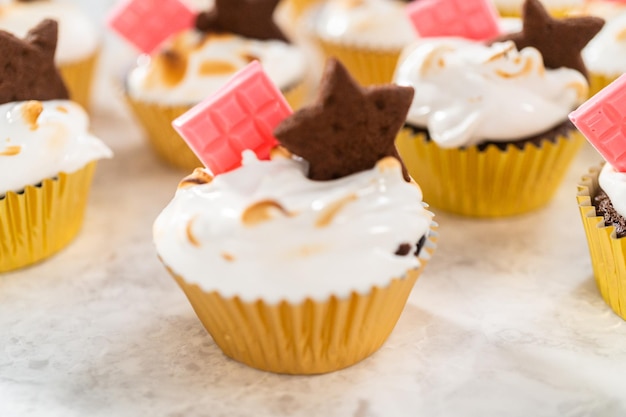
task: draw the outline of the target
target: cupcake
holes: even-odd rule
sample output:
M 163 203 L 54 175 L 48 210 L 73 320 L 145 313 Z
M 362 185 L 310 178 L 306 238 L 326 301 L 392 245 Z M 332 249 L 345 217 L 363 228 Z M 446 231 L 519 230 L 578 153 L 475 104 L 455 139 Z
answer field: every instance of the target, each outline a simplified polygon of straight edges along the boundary
M 65 2 L 56 2 L 48 0 L 16 0 L 0 5 L 0 28 L 14 34 L 19 37 L 26 35 L 27 31 L 44 19 L 50 18 L 56 20 L 59 26 L 59 36 L 56 54 L 56 63 L 71 95 L 73 100 L 86 108 L 88 107 L 93 76 L 95 71 L 100 41 L 98 30 L 90 19 L 74 6 Z
M 304 99 L 306 93 L 305 80 L 307 66 L 305 56 L 299 48 L 287 42 L 284 36 L 271 19 L 276 0 L 252 2 L 246 1 L 218 0 L 212 10 L 197 15 L 194 27 L 172 36 L 150 57 L 142 56 L 137 66 L 130 71 L 126 79 L 125 90 L 127 99 L 136 116 L 147 131 L 149 138 L 157 153 L 163 160 L 176 167 L 189 170 L 202 165 L 172 128 L 171 122 L 201 101 L 205 96 L 218 90 L 235 72 L 254 60 L 260 61 L 270 77 L 285 94 L 292 107 L 298 107 Z
M 413 86 L 416 92 L 405 126 L 397 137 L 397 145 L 410 173 L 421 186 L 426 200 L 433 206 L 452 213 L 480 217 L 498 217 L 524 213 L 543 206 L 550 200 L 583 140 L 567 118 L 568 113 L 587 97 L 587 84 L 579 49 L 601 28 L 602 20 L 591 17 L 553 20 L 537 0 L 530 0 L 525 3 L 524 30 L 488 45 L 461 39 L 435 38 L 419 41 L 406 51 L 400 61 L 394 80 L 400 85 Z
M 541 0 L 541 2 L 550 14 L 556 17 L 564 17 L 579 9 L 586 0 Z M 523 6 L 524 0 L 494 0 L 494 4 L 502 16 L 516 17 L 521 15 Z
M 213 176 L 203 168 L 181 182 L 174 198 L 154 223 L 154 239 L 159 257 L 181 286 L 206 329 L 226 355 L 249 366 L 276 373 L 309 374 L 329 372 L 349 366 L 374 353 L 384 342 L 394 326 L 419 275 L 434 249 L 431 213 L 425 209 L 419 187 L 405 176 L 393 142 L 411 100 L 412 89 L 392 85 L 368 88 L 358 86 L 334 59 L 327 67 L 317 101 L 280 122 L 273 132 L 281 145 L 272 151 L 269 160 L 259 160 L 252 151 L 245 150 L 241 167 Z
M 608 21 L 601 31 L 595 36 L 583 50 L 582 54 L 585 64 L 589 71 L 590 89 L 590 97 L 608 85 L 626 71 L 626 13 L 623 13 Z
M 81 226 L 91 179 L 98 159 L 111 157 L 111 151 L 98 139 L 88 132 L 88 118 L 81 106 L 70 100 L 65 86 L 54 65 L 57 25 L 55 21 L 45 20 L 27 34 L 24 40 L 0 30 L 0 66 L 4 82 L 0 86 L 0 130 L 3 138 L 0 142 L 0 272 L 6 272 L 38 262 L 63 248 L 75 237 Z
M 584 175 L 578 185 L 577 200 L 589 247 L 595 280 L 601 296 L 614 312 L 626 320 L 626 208 L 623 203 L 626 199 L 626 173 L 618 171 L 611 165 L 607 163 L 590 169 L 588 174 Z
M 607 161 L 602 165 L 591 168 L 578 185 L 577 200 L 590 251 L 593 270 L 598 289 L 606 302 L 621 318 L 626 319 L 626 176 L 626 161 L 625 157 L 626 138 L 623 132 L 626 84 L 626 75 L 623 75 L 570 114 L 570 118 L 590 142 Z
M 398 59 L 403 48 L 418 37 L 405 11 L 406 2 L 398 0 L 334 0 L 326 2 L 317 9 L 314 18 L 313 35 L 326 57 L 336 57 L 345 65 L 356 80 L 365 85 L 380 84 L 390 82 Z

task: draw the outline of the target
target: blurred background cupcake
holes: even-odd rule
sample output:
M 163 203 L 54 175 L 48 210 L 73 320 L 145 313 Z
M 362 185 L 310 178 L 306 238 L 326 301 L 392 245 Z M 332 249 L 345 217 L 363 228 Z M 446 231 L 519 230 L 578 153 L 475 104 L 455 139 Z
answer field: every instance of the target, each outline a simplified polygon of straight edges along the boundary
M 387 83 L 391 81 L 398 58 L 403 48 L 418 37 L 405 11 L 406 2 L 398 0 L 329 0 L 317 8 L 313 17 L 313 35 L 326 57 L 335 57 L 342 62 L 359 83 L 366 85 Z
M 587 97 L 587 83 L 580 53 L 581 48 L 602 26 L 601 19 L 588 17 L 556 22 L 537 0 L 528 0 L 525 4 L 524 28 L 522 32 L 505 36 L 491 45 L 451 38 L 432 38 L 418 41 L 404 52 L 395 75 L 395 83 L 415 87 L 416 94 L 405 125 L 397 140 L 398 149 L 412 175 L 422 188 L 426 200 L 434 207 L 458 214 L 481 217 L 498 217 L 524 213 L 545 205 L 552 197 L 583 140 L 567 118 L 568 113 Z M 576 42 L 567 39 L 566 33 L 576 37 Z M 560 45 L 554 48 L 555 39 L 560 39 Z
M 90 134 L 88 117 L 82 107 L 69 99 L 67 90 L 54 65 L 57 25 L 55 21 L 46 20 L 28 32 L 27 40 L 22 40 L 2 31 L 0 35 L 0 47 L 5 53 L 0 58 L 0 68 L 4 82 L 0 88 L 0 131 L 4 139 L 0 143 L 0 272 L 5 272 L 35 263 L 55 253 L 67 245 L 76 235 L 81 227 L 96 160 L 111 157 L 111 151 L 98 139 Z
M 582 51 L 582 55 L 586 66 L 589 72 L 590 91 L 588 95 L 592 96 L 616 79 L 626 71 L 626 13 L 621 13 L 609 20 L 603 28 L 589 43 Z
M 59 2 L 51 0 L 15 0 L 0 4 L 0 29 L 13 33 L 19 37 L 23 37 L 27 32 L 44 18 L 50 18 L 56 20 L 59 25 L 59 36 L 55 60 L 74 101 L 88 109 L 93 78 L 95 71 L 101 42 L 99 30 L 89 17 L 79 10 L 75 5 L 65 2 Z
M 146 130 L 151 143 L 159 156 L 174 167 L 190 170 L 203 165 L 171 127 L 171 122 L 206 97 L 217 90 L 238 70 L 255 60 L 259 61 L 277 86 L 284 92 L 289 103 L 295 108 L 300 106 L 307 94 L 307 63 L 305 55 L 298 46 L 289 43 L 284 35 L 271 19 L 277 0 L 255 2 L 227 0 L 217 0 L 213 8 L 196 14 L 194 26 L 171 36 L 149 56 L 144 55 L 139 58 L 136 66 L 128 72 L 125 83 L 125 95 L 132 110 Z

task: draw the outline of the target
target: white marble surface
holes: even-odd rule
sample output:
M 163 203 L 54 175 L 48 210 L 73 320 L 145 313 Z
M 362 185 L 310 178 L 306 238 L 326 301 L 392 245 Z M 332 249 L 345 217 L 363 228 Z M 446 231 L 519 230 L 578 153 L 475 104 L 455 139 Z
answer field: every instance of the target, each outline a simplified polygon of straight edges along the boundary
M 599 158 L 591 148 L 583 149 L 553 203 L 545 209 L 519 218 L 494 221 L 468 220 L 438 213 L 441 236 L 438 252 L 417 284 L 395 330 L 380 352 L 352 368 L 326 375 L 310 377 L 283 376 L 256 371 L 226 358 L 205 332 L 183 294 L 157 261 L 151 241 L 151 222 L 172 195 L 183 173 L 163 167 L 143 142 L 141 131 L 131 120 L 115 91 L 113 74 L 129 62 L 116 40 L 107 49 L 93 112 L 94 130 L 114 148 L 116 159 L 99 164 L 84 229 L 69 248 L 44 263 L 22 271 L 0 275 L 0 417 L 145 416 L 189 417 L 200 416 L 425 416 L 616 417 L 626 415 L 626 324 L 603 303 L 593 281 L 587 248 L 574 197 L 576 180 Z

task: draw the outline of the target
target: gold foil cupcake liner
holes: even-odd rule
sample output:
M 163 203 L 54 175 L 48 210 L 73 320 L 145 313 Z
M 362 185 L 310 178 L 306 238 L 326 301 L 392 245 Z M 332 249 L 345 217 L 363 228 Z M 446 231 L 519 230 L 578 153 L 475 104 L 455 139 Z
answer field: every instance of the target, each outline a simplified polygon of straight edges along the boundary
M 589 73 L 589 97 L 591 97 L 607 86 L 619 77 L 622 74 L 610 75 L 594 73 Z
M 419 269 L 408 271 L 403 278 L 395 279 L 386 287 L 373 287 L 368 294 L 353 293 L 347 298 L 332 297 L 321 301 L 307 299 L 301 303 L 295 304 L 285 301 L 275 304 L 266 303 L 262 300 L 251 302 L 244 301 L 237 297 L 225 298 L 214 292 L 206 292 L 194 284 L 189 284 L 181 277 L 170 271 L 187 296 L 195 312 L 206 329 L 223 352 L 233 359 L 260 370 L 289 374 L 318 374 L 334 371 L 353 365 L 369 356 L 381 347 L 395 326 L 417 279 L 435 249 L 436 231 L 432 229 L 420 256 L 421 265 Z
M 572 7 L 568 8 L 547 8 L 548 13 L 553 17 L 557 18 L 561 18 L 572 17 L 572 15 L 576 13 L 576 9 Z M 510 18 L 522 18 L 522 7 L 521 5 L 515 8 L 498 7 L 497 9 L 501 17 Z
M 582 221 L 585 231 L 589 248 L 595 280 L 600 293 L 603 299 L 617 315 L 626 320 L 626 238 L 617 238 L 613 226 L 606 226 L 602 216 L 598 216 L 592 200 L 599 190 L 598 177 L 602 166 L 590 169 L 589 174 L 584 176 L 578 186 L 577 200 Z
M 510 143 L 504 151 L 492 145 L 481 151 L 475 145 L 464 149 L 443 149 L 432 141 L 428 141 L 423 133 L 414 133 L 410 128 L 403 128 L 396 139 L 396 146 L 410 174 L 421 187 L 425 200 L 433 207 L 452 213 L 468 216 L 490 218 L 515 215 L 529 212 L 546 205 L 555 193 L 574 157 L 584 142 L 582 135 L 574 129 L 568 137 L 560 136 L 553 142 L 547 139 L 542 142 L 541 147 L 529 144 L 520 149 Z
M 170 165 L 183 170 L 192 171 L 196 168 L 204 166 L 186 143 L 174 129 L 171 124 L 174 120 L 191 109 L 193 105 L 168 106 L 137 100 L 126 93 L 126 100 L 131 109 L 146 131 L 148 140 L 159 157 Z M 284 93 L 285 98 L 293 109 L 297 109 L 302 105 L 307 93 L 306 82 L 301 82 Z
M 392 82 L 395 69 L 401 53 L 401 49 L 377 49 L 374 47 L 366 47 L 329 41 L 318 37 L 316 40 L 326 58 L 335 57 L 342 62 L 351 74 L 360 84 L 365 86 L 369 85 L 386 84 Z
M 5 196 L 0 198 L 0 273 L 27 266 L 47 258 L 66 246 L 76 236 L 82 225 L 88 194 L 96 163 L 92 162 L 72 174 L 60 173 L 57 178 L 44 180 L 40 185 L 26 187 L 23 192 L 8 192 Z
M 59 70 L 64 81 L 70 93 L 70 97 L 73 101 L 77 102 L 87 110 L 89 107 L 93 79 L 97 64 L 98 56 L 98 52 L 95 53 L 86 58 L 79 61 L 59 65 Z

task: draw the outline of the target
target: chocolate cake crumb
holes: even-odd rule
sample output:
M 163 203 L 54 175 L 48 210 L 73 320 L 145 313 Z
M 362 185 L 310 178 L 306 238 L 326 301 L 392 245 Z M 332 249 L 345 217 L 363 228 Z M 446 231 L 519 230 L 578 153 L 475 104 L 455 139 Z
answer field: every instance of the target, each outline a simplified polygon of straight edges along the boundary
M 406 243 L 402 243 L 398 248 L 395 253 L 395 255 L 401 256 L 405 256 L 409 254 L 413 245 Z
M 626 219 L 616 211 L 610 199 L 604 190 L 600 190 L 593 200 L 598 215 L 603 217 L 606 225 L 611 225 L 615 227 L 616 235 L 619 238 L 626 236 Z

